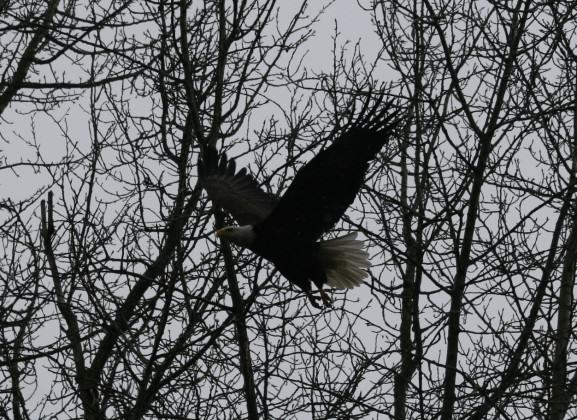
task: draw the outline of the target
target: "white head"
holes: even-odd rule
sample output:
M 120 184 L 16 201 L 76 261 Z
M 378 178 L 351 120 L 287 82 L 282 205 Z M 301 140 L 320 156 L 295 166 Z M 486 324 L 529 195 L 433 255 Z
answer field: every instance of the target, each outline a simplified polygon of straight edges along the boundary
M 218 237 L 236 244 L 245 247 L 249 247 L 254 241 L 255 237 L 255 233 L 252 225 L 247 225 L 243 226 L 228 226 L 220 229 L 215 232 Z

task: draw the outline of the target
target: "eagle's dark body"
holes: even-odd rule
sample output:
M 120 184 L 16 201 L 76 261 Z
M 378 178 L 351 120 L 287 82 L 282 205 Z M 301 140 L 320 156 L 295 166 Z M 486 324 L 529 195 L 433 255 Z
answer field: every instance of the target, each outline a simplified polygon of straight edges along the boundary
M 278 269 L 281 274 L 291 282 L 299 287 L 308 294 L 311 292 L 311 280 L 319 287 L 326 282 L 326 277 L 323 270 L 318 256 L 319 252 L 319 247 L 318 242 L 308 242 L 301 241 L 290 235 L 284 237 L 284 230 L 270 230 L 262 229 L 259 225 L 255 225 L 254 229 L 256 234 L 256 239 L 254 245 L 248 246 L 252 251 L 270 261 Z
M 225 156 L 219 160 L 214 148 L 207 151 L 201 171 L 201 176 L 209 194 L 235 217 L 239 223 L 251 225 L 255 237 L 248 243 L 243 245 L 273 263 L 283 276 L 306 292 L 311 298 L 311 280 L 322 291 L 323 284 L 327 283 L 327 272 L 330 264 L 341 264 L 340 259 L 355 258 L 360 262 L 360 244 L 355 251 L 352 247 L 357 241 L 348 240 L 347 244 L 318 242 L 322 234 L 331 229 L 354 200 L 362 184 L 370 162 L 387 142 L 393 128 L 399 122 L 389 117 L 378 121 L 351 127 L 298 171 L 289 187 L 277 202 L 258 188 L 255 181 L 242 170 L 236 173 L 233 161 L 227 161 Z M 214 193 L 218 188 L 211 188 L 210 177 L 220 172 L 223 181 L 227 176 L 231 188 L 243 189 L 250 198 L 246 202 L 261 203 L 253 208 L 259 210 L 268 207 L 252 219 L 238 210 L 236 216 L 230 199 L 224 194 Z M 338 254 L 337 249 L 341 246 L 349 249 Z M 334 251 L 322 251 L 332 246 Z M 359 284 L 356 280 L 351 282 L 353 286 Z M 343 267 L 348 262 L 342 261 Z M 338 287 L 353 287 L 346 285 Z

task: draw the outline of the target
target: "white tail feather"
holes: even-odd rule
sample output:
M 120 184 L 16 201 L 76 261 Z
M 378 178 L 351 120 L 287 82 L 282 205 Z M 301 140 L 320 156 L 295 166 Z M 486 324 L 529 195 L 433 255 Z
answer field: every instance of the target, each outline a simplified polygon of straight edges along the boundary
M 363 242 L 356 240 L 357 233 L 352 233 L 346 235 L 322 242 L 320 244 L 319 256 L 321 264 L 327 277 L 327 284 L 332 287 L 341 289 L 348 288 L 352 288 L 362 284 L 362 279 L 368 276 L 367 272 L 363 270 L 371 266 L 368 258 L 369 254 L 363 249 Z

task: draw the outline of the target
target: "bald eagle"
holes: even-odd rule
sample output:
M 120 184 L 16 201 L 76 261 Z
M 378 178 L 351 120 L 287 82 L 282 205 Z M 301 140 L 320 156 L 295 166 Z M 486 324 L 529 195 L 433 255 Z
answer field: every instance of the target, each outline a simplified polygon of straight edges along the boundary
M 217 151 L 211 147 L 206 150 L 199 166 L 199 179 L 212 200 L 233 216 L 239 226 L 227 226 L 215 232 L 220 238 L 247 248 L 271 262 L 285 278 L 301 288 L 315 307 L 320 308 L 312 291 L 311 282 L 316 285 L 325 306 L 331 306 L 331 300 L 322 289 L 324 284 L 337 288 L 351 288 L 361 284 L 369 266 L 368 255 L 354 233 L 328 240 L 319 240 L 321 236 L 333 227 L 353 201 L 361 186 L 370 162 L 387 142 L 400 119 L 396 119 L 398 110 L 385 117 L 385 108 L 376 118 L 363 120 L 350 124 L 332 144 L 320 152 L 297 172 L 291 184 L 280 199 L 262 190 L 245 168 L 237 171 L 235 161 L 223 155 L 219 158 Z

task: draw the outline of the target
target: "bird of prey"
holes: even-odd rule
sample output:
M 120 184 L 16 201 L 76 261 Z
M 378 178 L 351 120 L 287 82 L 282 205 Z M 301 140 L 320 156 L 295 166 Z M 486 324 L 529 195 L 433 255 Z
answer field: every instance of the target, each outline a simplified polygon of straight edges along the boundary
M 321 236 L 332 228 L 353 201 L 364 181 L 364 177 L 370 162 L 387 142 L 401 120 L 398 116 L 399 110 L 391 112 L 389 103 L 376 114 L 364 116 L 349 124 L 333 142 L 314 157 L 297 172 L 291 184 L 279 199 L 261 189 L 256 181 L 244 168 L 237 171 L 235 161 L 222 154 L 220 158 L 214 147 L 207 148 L 199 165 L 199 178 L 211 200 L 233 216 L 239 226 L 228 226 L 218 230 L 217 235 L 221 238 L 248 249 L 270 261 L 284 277 L 302 289 L 315 307 L 320 308 L 312 291 L 312 282 L 316 285 L 325 306 L 331 306 L 331 300 L 323 290 L 323 285 L 339 288 L 351 288 L 362 284 L 362 279 L 367 276 L 366 270 L 370 265 L 362 241 L 356 240 L 356 232 L 328 240 L 322 240 Z

